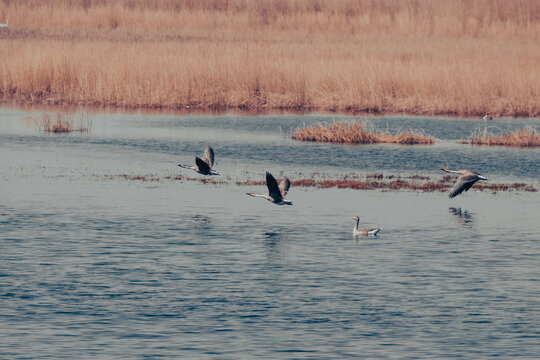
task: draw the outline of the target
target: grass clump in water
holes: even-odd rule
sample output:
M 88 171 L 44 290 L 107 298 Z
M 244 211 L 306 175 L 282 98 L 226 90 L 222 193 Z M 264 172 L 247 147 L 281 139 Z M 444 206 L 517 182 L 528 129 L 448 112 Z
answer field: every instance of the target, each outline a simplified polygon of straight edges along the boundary
M 404 132 L 394 135 L 387 133 L 377 133 L 367 130 L 362 123 L 356 123 L 348 124 L 341 122 L 335 122 L 328 126 L 324 126 L 320 125 L 312 127 L 305 127 L 302 129 L 297 129 L 292 136 L 293 140 L 312 142 L 342 143 L 349 144 L 362 144 L 389 143 L 409 145 L 422 144 L 435 144 L 435 137 L 425 135 L 420 133 L 413 133 L 412 131 Z
M 56 112 L 56 116 L 52 116 L 49 114 L 44 114 L 38 122 L 38 126 L 41 131 L 60 134 L 64 134 L 74 132 L 88 132 L 93 122 L 89 119 L 88 112 L 83 111 L 80 113 L 70 113 L 72 112 L 64 113 Z
M 499 135 L 495 135 L 489 132 L 487 128 L 483 130 L 478 130 L 473 133 L 468 140 L 461 140 L 460 143 L 467 143 L 473 145 L 501 146 L 520 147 L 536 147 L 540 146 L 540 134 L 535 131 L 532 127 L 526 127 L 523 129 Z

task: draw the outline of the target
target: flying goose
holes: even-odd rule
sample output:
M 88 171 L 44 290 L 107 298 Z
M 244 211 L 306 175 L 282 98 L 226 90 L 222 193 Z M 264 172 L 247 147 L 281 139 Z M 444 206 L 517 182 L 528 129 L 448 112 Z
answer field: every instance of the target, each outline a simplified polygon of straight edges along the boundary
M 212 169 L 214 162 L 214 153 L 211 147 L 207 145 L 202 159 L 198 157 L 195 157 L 195 161 L 196 165 L 192 166 L 183 164 L 179 164 L 178 166 L 184 168 L 191 169 L 202 175 L 221 175 Z
M 279 186 L 276 180 L 270 172 L 266 172 L 266 181 L 268 190 L 268 194 L 264 194 L 246 193 L 253 197 L 260 197 L 264 198 L 273 203 L 279 205 L 292 205 L 292 201 L 286 200 L 285 197 L 287 194 L 290 187 L 290 181 L 286 176 L 281 180 Z
M 360 229 L 358 228 L 359 224 L 359 219 L 361 219 L 357 216 L 356 216 L 351 219 L 356 220 L 355 228 L 354 226 L 353 231 L 353 236 L 355 237 L 361 235 L 366 236 L 372 235 L 377 237 L 377 233 L 382 229 L 380 228 L 370 228 Z
M 479 174 L 469 170 L 451 170 L 447 168 L 443 168 L 442 170 L 446 172 L 455 173 L 461 174 L 454 185 L 449 194 L 449 198 L 453 198 L 458 195 L 465 191 L 468 191 L 473 185 L 473 184 L 479 180 L 488 180 L 487 178 Z

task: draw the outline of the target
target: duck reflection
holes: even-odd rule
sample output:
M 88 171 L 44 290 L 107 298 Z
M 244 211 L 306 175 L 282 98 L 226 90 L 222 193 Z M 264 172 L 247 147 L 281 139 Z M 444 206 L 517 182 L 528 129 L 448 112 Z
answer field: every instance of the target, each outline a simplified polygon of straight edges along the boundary
M 191 217 L 191 219 L 192 221 L 202 226 L 207 226 L 205 227 L 211 226 L 211 222 L 212 222 L 211 218 L 205 215 L 195 215 Z
M 452 214 L 459 224 L 464 227 L 472 227 L 474 222 L 473 213 L 470 212 L 466 210 L 462 210 L 461 208 L 450 207 L 449 210 L 450 214 Z
M 280 231 L 276 231 L 274 232 L 266 232 L 263 234 L 264 238 L 264 243 L 268 259 L 273 259 L 281 257 L 281 245 L 280 247 L 281 242 L 286 236 Z

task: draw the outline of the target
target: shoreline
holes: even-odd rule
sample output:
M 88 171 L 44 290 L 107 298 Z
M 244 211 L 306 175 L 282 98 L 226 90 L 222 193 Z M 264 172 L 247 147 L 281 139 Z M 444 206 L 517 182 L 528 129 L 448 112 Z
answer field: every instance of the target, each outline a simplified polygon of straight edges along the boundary
M 405 112 L 379 111 L 380 112 L 368 111 L 335 111 L 311 107 L 302 109 L 282 107 L 278 108 L 256 109 L 247 109 L 243 107 L 203 108 L 192 107 L 140 106 L 131 107 L 127 106 L 103 105 L 76 103 L 49 104 L 45 103 L 37 103 L 13 101 L 1 101 L 0 107 L 15 110 L 36 112 L 40 111 L 47 112 L 64 111 L 64 112 L 84 110 L 90 113 L 101 113 L 114 114 L 123 113 L 130 114 L 141 113 L 151 115 L 207 116 L 233 115 L 240 116 L 258 116 L 289 115 L 306 116 L 313 115 L 374 118 L 381 117 L 417 117 L 428 118 L 432 117 L 441 118 L 447 118 L 448 120 L 465 119 L 476 119 L 483 123 L 490 123 L 482 119 L 484 114 L 461 114 L 455 111 L 430 113 L 424 112 L 413 113 Z M 532 117 L 524 115 L 505 115 L 498 118 L 513 119 L 527 119 L 540 120 L 540 117 Z

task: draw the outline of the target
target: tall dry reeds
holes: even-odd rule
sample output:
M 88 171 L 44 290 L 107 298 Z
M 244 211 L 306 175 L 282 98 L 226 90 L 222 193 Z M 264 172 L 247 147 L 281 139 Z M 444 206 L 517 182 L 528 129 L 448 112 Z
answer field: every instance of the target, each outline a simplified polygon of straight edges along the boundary
M 78 104 L 135 108 L 202 109 L 308 110 L 353 112 L 478 115 L 482 114 L 540 116 L 540 72 L 538 53 L 540 34 L 540 2 L 533 0 L 498 1 L 438 0 L 168 0 L 29 0 L 9 1 L 0 1 L 0 19 L 9 17 L 9 27 L 0 30 L 0 52 L 5 55 L 0 65 L 0 100 L 52 104 Z
M 401 133 L 394 135 L 387 133 L 379 133 L 368 131 L 362 123 L 354 123 L 348 124 L 341 122 L 335 122 L 327 126 L 318 125 L 313 127 L 305 127 L 301 129 L 297 129 L 292 136 L 293 140 L 313 142 L 341 143 L 354 144 L 392 143 L 405 145 L 424 144 L 435 144 L 435 138 L 431 136 L 427 136 L 420 133 L 414 133 L 410 131 Z
M 472 133 L 468 140 L 462 140 L 459 142 L 475 145 L 501 146 L 520 147 L 536 147 L 540 146 L 540 133 L 538 133 L 531 127 L 526 127 L 522 129 L 498 135 L 493 134 L 487 127 L 482 130 L 478 130 Z

